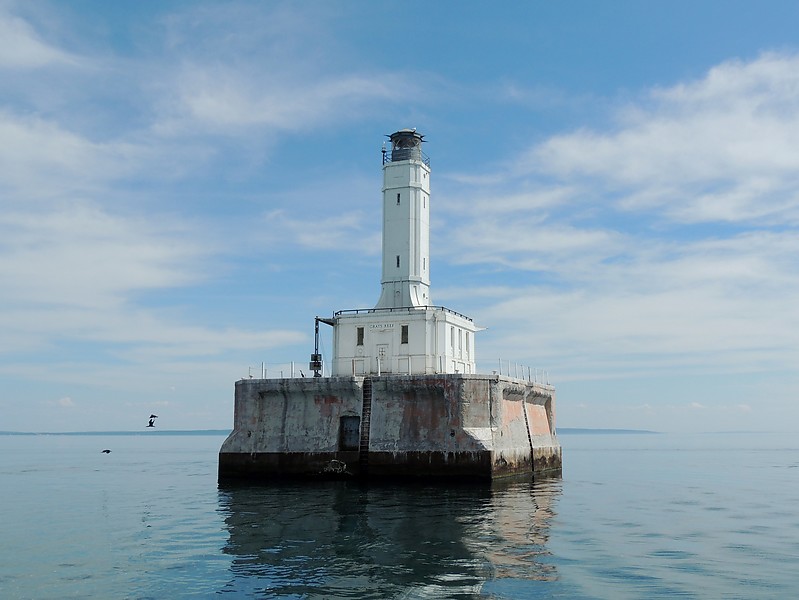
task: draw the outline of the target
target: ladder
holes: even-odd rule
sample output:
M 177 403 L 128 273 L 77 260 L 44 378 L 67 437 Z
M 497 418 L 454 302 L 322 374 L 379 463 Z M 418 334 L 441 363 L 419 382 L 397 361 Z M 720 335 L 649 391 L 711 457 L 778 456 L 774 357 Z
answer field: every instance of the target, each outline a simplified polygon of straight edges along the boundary
M 368 474 L 370 426 L 371 416 L 372 394 L 372 379 L 365 376 L 363 384 L 363 396 L 359 453 L 359 459 L 360 473 L 364 475 Z

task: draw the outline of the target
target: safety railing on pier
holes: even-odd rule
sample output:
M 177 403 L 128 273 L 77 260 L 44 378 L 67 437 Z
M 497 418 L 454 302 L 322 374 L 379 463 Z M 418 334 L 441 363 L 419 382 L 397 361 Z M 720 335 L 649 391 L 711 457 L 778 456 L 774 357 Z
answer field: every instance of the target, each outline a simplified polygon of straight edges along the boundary
M 478 361 L 476 373 L 500 375 L 537 384 L 548 389 L 555 389 L 550 380 L 549 372 L 544 369 L 535 368 L 505 359 L 496 359 L 488 361 Z M 250 366 L 246 375 L 240 379 L 265 379 L 313 377 L 314 373 L 308 367 L 307 363 L 291 361 L 283 363 L 262 363 L 258 366 Z M 420 364 L 413 361 L 424 360 L 417 357 L 406 357 L 410 362 L 401 366 L 396 360 L 392 369 L 389 364 L 389 369 L 383 374 L 407 374 L 413 371 L 418 371 Z M 356 368 L 356 361 L 361 359 L 352 359 L 352 375 L 363 375 L 363 366 Z M 323 361 L 320 375 L 324 377 L 330 376 L 331 370 L 327 363 Z M 437 372 L 444 372 L 443 362 Z
M 549 373 L 547 370 L 535 368 L 508 360 L 499 358 L 492 361 L 478 361 L 478 372 L 486 372 L 539 384 L 544 387 L 550 389 L 554 389 L 554 385 L 550 383 Z
M 299 363 L 301 362 L 290 361 L 285 363 L 266 363 L 264 362 L 257 366 L 252 366 L 248 367 L 248 374 L 240 379 L 264 379 L 291 378 L 314 377 L 314 372 L 308 368 L 308 362 Z M 323 361 L 321 375 L 324 376 L 329 376 L 329 370 L 327 364 Z

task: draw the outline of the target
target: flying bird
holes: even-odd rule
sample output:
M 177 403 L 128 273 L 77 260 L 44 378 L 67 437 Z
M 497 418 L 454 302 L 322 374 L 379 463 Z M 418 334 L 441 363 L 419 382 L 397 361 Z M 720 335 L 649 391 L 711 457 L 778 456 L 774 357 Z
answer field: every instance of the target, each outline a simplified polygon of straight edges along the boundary
M 158 418 L 158 416 L 153 414 L 151 414 L 149 418 L 151 419 Z
M 108 454 L 112 452 L 111 451 L 110 449 L 105 449 L 101 451 L 103 452 L 102 453 Z

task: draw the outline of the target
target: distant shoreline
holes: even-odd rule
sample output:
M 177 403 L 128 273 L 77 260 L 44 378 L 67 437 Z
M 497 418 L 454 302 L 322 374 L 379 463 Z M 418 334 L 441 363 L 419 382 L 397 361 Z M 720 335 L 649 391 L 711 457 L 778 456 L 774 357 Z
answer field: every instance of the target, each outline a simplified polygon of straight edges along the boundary
M 227 435 L 231 433 L 231 429 L 184 430 L 161 430 L 149 429 L 140 431 L 93 431 L 71 432 L 28 432 L 0 431 L 0 436 L 109 436 L 170 435 L 177 436 L 184 435 L 188 436 L 213 435 Z
M 111 436 L 170 435 L 177 436 L 184 435 L 188 436 L 207 435 L 227 435 L 231 433 L 231 429 L 176 430 L 159 430 L 147 428 L 142 430 L 116 431 L 85 431 L 63 432 L 34 432 L 0 431 L 0 436 Z M 556 433 L 569 435 L 578 434 L 588 435 L 607 434 L 657 434 L 661 432 L 648 430 L 630 429 L 596 428 L 558 428 Z
M 615 429 L 593 428 L 559 428 L 557 430 L 557 434 L 636 434 L 659 434 L 660 432 L 650 430 L 628 429 Z
M 160 430 L 152 428 L 146 428 L 142 430 L 116 431 L 84 431 L 62 432 L 36 432 L 0 431 L 0 436 L 214 436 L 229 435 L 233 429 L 172 430 Z M 662 435 L 667 432 L 649 430 L 633 429 L 593 428 L 581 428 L 561 427 L 556 429 L 556 434 L 561 435 Z M 715 431 L 693 432 L 703 434 L 726 434 L 779 433 L 771 431 Z

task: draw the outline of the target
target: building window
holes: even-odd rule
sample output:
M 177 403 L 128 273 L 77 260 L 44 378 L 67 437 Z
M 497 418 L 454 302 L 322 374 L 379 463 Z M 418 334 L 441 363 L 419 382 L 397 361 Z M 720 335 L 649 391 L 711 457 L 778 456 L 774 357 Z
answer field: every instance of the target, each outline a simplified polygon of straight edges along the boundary
M 407 344 L 408 342 L 408 325 L 401 325 L 401 343 L 403 344 Z
M 453 356 L 455 352 L 455 331 L 454 327 L 450 327 L 451 338 L 451 342 L 450 346 L 452 351 Z
M 359 346 L 363 346 L 364 344 L 364 327 L 357 327 L 357 335 L 356 333 L 357 338 L 356 345 Z
M 466 331 L 465 334 L 465 341 L 466 353 L 467 357 L 470 356 L 470 335 L 468 331 Z
M 396 257 L 396 267 L 399 268 L 400 266 L 400 257 L 398 254 Z
M 400 201 L 401 197 L 400 193 L 397 193 L 396 202 L 397 205 L 400 205 Z

